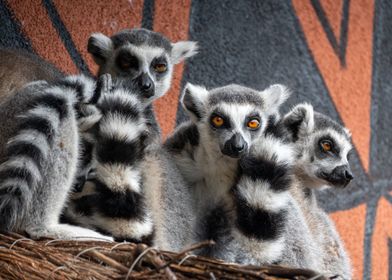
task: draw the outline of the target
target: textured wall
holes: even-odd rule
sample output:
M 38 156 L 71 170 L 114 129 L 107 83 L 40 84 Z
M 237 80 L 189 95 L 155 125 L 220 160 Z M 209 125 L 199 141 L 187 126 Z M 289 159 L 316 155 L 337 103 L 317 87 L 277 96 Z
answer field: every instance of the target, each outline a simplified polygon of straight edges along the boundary
M 173 40 L 190 39 L 200 41 L 201 53 L 176 69 L 173 86 L 170 93 L 154 104 L 165 135 L 186 117 L 177 104 L 181 86 L 187 81 L 213 87 L 235 82 L 261 89 L 272 83 L 283 83 L 292 88 L 294 94 L 285 108 L 302 101 L 311 102 L 318 111 L 328 114 L 351 129 L 356 150 L 352 163 L 356 178 L 349 188 L 341 191 L 323 193 L 320 197 L 323 206 L 331 213 L 351 255 L 357 279 L 387 279 L 392 277 L 389 254 L 392 250 L 390 238 L 392 234 L 392 180 L 391 176 L 392 150 L 392 119 L 389 115 L 392 107 L 392 0 L 308 0 L 278 1 L 274 0 L 250 1 L 146 0 L 112 1 L 98 0 L 90 1 L 60 0 L 0 1 L 0 46 L 28 49 L 51 61 L 64 71 L 71 73 L 81 71 L 93 73 L 97 70 L 86 50 L 86 42 L 90 33 L 100 31 L 109 35 L 123 28 L 146 27 L 163 33 Z

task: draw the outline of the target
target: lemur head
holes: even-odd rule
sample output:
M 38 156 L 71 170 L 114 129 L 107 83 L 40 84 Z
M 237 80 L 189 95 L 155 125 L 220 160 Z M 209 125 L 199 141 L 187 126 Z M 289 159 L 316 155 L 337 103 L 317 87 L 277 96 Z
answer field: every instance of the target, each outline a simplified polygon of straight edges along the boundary
M 340 125 L 328 117 L 322 114 L 313 111 L 313 107 L 308 104 L 299 104 L 283 117 L 282 123 L 285 130 L 285 136 L 289 141 L 294 143 L 297 151 L 297 158 L 296 169 L 301 177 L 310 183 L 308 187 L 321 187 L 325 186 L 338 187 L 346 187 L 353 178 L 348 159 L 348 157 L 352 149 L 352 145 L 350 139 L 351 135 L 347 128 Z
M 281 104 L 288 98 L 289 94 L 288 90 L 283 85 L 273 85 L 262 91 L 258 91 L 238 85 L 230 85 L 210 90 L 187 83 L 182 98 L 182 103 L 192 120 L 197 126 L 204 143 L 207 143 L 211 152 L 216 152 L 232 158 L 238 158 L 243 154 L 247 153 L 253 141 L 261 136 L 266 128 L 269 117 L 277 112 Z
M 174 65 L 197 53 L 197 46 L 196 42 L 188 41 L 180 41 L 172 44 L 168 39 L 159 33 L 143 29 L 127 29 L 121 31 L 110 37 L 108 37 L 101 33 L 95 33 L 90 36 L 88 43 L 88 50 L 92 55 L 95 61 L 99 66 L 99 75 L 106 73 L 110 74 L 114 77 L 128 79 L 132 80 L 138 84 L 144 97 L 151 100 L 161 97 L 166 93 L 170 86 L 172 75 Z

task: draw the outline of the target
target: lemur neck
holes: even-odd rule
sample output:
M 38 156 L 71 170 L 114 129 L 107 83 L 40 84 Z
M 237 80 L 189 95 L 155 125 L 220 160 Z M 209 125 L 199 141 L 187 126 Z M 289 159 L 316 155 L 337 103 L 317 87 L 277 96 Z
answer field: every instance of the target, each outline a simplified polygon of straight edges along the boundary
M 203 173 L 203 179 L 205 182 L 207 188 L 212 191 L 218 196 L 223 196 L 228 193 L 228 192 L 234 183 L 237 175 L 238 169 L 238 159 L 231 158 L 227 156 L 222 154 L 219 148 L 215 148 L 208 145 L 202 145 L 200 157 L 204 160 L 200 161 L 199 167 Z
M 297 179 L 299 183 L 300 190 L 305 198 L 306 199 L 313 205 L 313 204 L 317 205 L 316 196 L 316 189 L 318 188 L 319 182 L 308 176 L 302 171 L 298 169 L 295 169 L 295 174 Z

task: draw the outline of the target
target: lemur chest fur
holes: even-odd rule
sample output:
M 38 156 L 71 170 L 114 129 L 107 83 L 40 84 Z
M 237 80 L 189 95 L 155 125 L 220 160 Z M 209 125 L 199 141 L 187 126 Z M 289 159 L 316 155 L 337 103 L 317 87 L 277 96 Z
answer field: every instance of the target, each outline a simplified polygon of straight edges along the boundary
M 199 199 L 207 202 L 217 202 L 226 196 L 234 182 L 237 172 L 237 160 L 228 158 L 222 160 L 223 156 L 216 153 L 207 153 L 203 146 L 200 146 L 196 154 L 196 164 L 201 172 L 199 180 L 195 186 L 195 191 L 198 195 Z

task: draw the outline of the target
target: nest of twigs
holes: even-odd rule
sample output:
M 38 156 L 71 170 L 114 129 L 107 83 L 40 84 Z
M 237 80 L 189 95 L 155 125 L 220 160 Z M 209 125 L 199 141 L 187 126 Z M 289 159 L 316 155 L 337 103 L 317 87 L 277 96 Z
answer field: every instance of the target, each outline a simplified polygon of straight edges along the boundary
M 124 243 L 117 243 L 102 241 L 96 241 L 42 240 L 34 241 L 23 236 L 11 233 L 13 234 L 0 234 L 0 279 L 26 279 L 30 280 L 39 279 L 242 279 L 327 279 L 311 270 L 298 269 L 276 266 L 266 266 L 260 267 L 247 265 L 229 264 L 218 260 L 192 255 L 192 251 L 204 246 L 211 246 L 211 241 L 198 244 L 189 249 L 179 253 L 160 251 L 142 244 Z

